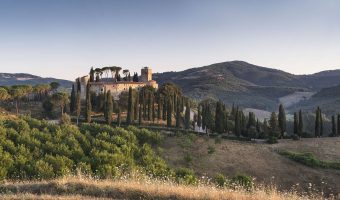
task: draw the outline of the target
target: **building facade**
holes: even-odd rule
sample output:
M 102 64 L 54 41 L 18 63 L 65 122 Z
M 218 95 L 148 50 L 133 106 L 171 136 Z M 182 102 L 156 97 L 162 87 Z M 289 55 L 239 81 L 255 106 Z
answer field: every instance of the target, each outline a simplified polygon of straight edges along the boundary
M 158 85 L 156 81 L 152 79 L 152 72 L 151 68 L 145 67 L 141 69 L 141 75 L 138 82 L 128 81 L 117 81 L 113 79 L 107 79 L 93 82 L 89 82 L 90 78 L 90 76 L 89 75 L 77 78 L 76 83 L 79 81 L 80 85 L 81 99 L 85 99 L 86 97 L 86 87 L 88 82 L 90 85 L 90 91 L 96 93 L 94 94 L 98 95 L 102 93 L 110 91 L 112 96 L 116 100 L 120 99 L 119 98 L 120 93 L 125 92 L 123 91 L 128 91 L 130 87 L 133 89 L 139 90 L 141 88 L 145 86 L 150 86 L 156 89 L 158 89 Z

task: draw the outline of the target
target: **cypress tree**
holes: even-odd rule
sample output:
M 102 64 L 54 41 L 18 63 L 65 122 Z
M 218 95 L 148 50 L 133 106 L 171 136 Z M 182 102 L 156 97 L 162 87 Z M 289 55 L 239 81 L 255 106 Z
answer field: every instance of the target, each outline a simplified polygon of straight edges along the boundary
M 215 128 L 217 133 L 223 133 L 224 125 L 224 115 L 222 107 L 222 104 L 219 100 L 216 104 L 215 117 Z
M 109 90 L 107 93 L 106 111 L 105 109 L 106 115 L 106 121 L 110 126 L 112 122 L 112 119 L 113 105 L 111 93 Z
M 202 128 L 205 129 L 206 129 L 206 105 L 204 104 L 202 104 Z
M 259 134 L 261 130 L 259 120 L 257 118 L 256 125 L 256 130 Z
M 167 120 L 167 102 L 165 96 L 163 99 L 163 110 L 162 108 L 163 119 L 164 121 Z
M 176 128 L 179 128 L 180 126 L 180 105 L 181 104 L 177 103 L 176 108 Z
M 94 71 L 93 67 L 91 67 L 90 74 L 90 80 L 89 78 L 90 82 L 94 82 Z
M 235 129 L 234 131 L 236 136 L 239 137 L 241 133 L 241 118 L 240 120 L 241 116 L 241 112 L 240 114 L 239 109 L 238 106 L 235 111 L 235 125 L 234 129 Z
M 324 135 L 323 134 L 323 120 L 322 111 L 320 108 L 319 112 L 320 118 L 319 116 L 320 120 L 320 136 Z
M 104 103 L 103 108 L 104 118 L 107 119 L 107 93 L 105 88 L 104 93 Z
M 209 104 L 206 104 L 206 111 L 205 109 L 206 115 L 206 133 L 208 133 L 208 129 L 212 130 L 212 119 L 213 121 L 212 116 L 213 118 L 212 114 L 211 109 Z
M 186 103 L 185 118 L 185 129 L 189 129 L 190 127 L 190 109 L 189 100 L 187 100 Z
M 149 92 L 148 95 L 148 104 L 147 115 L 148 121 L 151 121 L 152 107 L 152 99 L 151 92 Z
M 320 124 L 321 120 L 320 119 L 320 109 L 318 106 L 317 109 L 315 113 L 315 137 L 319 137 L 320 135 L 320 127 L 321 129 Z
M 336 130 L 336 126 L 335 117 L 333 114 L 332 119 L 332 136 L 336 136 L 337 135 Z
M 158 101 L 157 104 L 157 117 L 159 121 L 161 118 L 161 101 L 159 96 L 157 100 Z
M 127 116 L 126 122 L 128 126 L 129 125 L 131 124 L 133 119 L 132 120 L 133 116 L 133 98 L 132 89 L 133 88 L 129 87 L 128 100 Z
M 299 135 L 300 135 L 299 130 L 298 132 L 299 128 L 299 122 L 298 115 L 295 111 L 294 116 L 294 134 Z
M 168 98 L 167 103 L 167 127 L 171 127 L 172 125 L 172 109 L 171 100 L 172 99 Z
M 155 100 L 153 96 L 151 97 L 153 97 L 152 100 L 152 118 L 153 124 L 155 121 L 156 116 L 155 109 Z
M 278 121 L 280 130 L 280 138 L 281 136 L 281 139 L 286 131 L 286 117 L 284 108 L 282 104 L 280 104 L 279 109 Z
M 277 116 L 275 112 L 272 112 L 271 117 L 269 122 L 270 126 L 270 131 L 271 131 L 270 133 L 272 137 L 276 137 L 281 133 L 278 130 L 278 121 Z
M 337 117 L 337 136 L 340 136 L 340 114 L 338 114 Z
M 121 111 L 119 106 L 118 105 L 117 112 L 117 126 L 120 126 L 121 124 Z
M 75 105 L 76 109 L 77 122 L 77 126 L 79 122 L 79 118 L 81 113 L 81 96 L 80 91 L 77 91 L 76 98 L 76 103 L 75 101 L 76 107 Z
M 85 114 L 86 122 L 89 123 L 91 122 L 91 114 L 92 110 L 91 99 L 90 88 L 90 84 L 88 81 L 86 89 L 86 107 Z
M 75 87 L 73 83 L 72 87 L 70 103 L 70 112 L 73 113 L 74 113 L 74 112 L 76 108 L 76 96 Z
M 141 125 L 142 123 L 142 117 L 143 119 L 142 114 L 142 106 L 143 105 L 139 104 L 139 111 L 138 124 Z
M 197 126 L 200 127 L 202 126 L 202 120 L 201 111 L 201 107 L 202 106 L 198 105 L 198 109 L 197 120 Z
M 304 127 L 303 120 L 302 110 L 300 110 L 299 113 L 299 118 L 298 123 L 299 121 L 298 128 L 298 134 L 300 137 L 303 136 L 304 131 Z
M 139 93 L 137 93 L 135 99 L 133 109 L 134 107 L 134 113 L 133 111 L 134 116 L 133 119 L 136 120 L 138 119 L 138 115 L 139 109 L 138 111 L 139 99 Z

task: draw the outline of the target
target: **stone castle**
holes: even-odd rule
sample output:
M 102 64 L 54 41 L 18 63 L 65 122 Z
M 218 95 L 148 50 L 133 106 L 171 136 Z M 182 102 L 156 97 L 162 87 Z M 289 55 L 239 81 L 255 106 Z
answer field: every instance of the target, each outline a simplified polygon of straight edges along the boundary
M 132 81 L 130 74 L 127 70 L 122 70 L 126 77 L 120 78 L 120 73 L 121 67 L 105 67 L 105 68 L 93 70 L 91 79 L 91 71 L 90 74 L 76 79 L 76 83 L 80 84 L 81 99 L 86 99 L 86 87 L 88 82 L 90 85 L 90 91 L 95 93 L 97 95 L 106 92 L 110 91 L 114 99 L 118 100 L 121 92 L 128 91 L 130 87 L 137 90 L 145 86 L 150 86 L 158 90 L 158 85 L 156 81 L 152 79 L 152 72 L 151 68 L 145 67 L 141 69 L 141 76 L 139 77 L 135 73 Z M 109 74 L 113 75 L 109 78 Z M 104 74 L 107 77 L 103 77 Z M 93 77 L 96 76 L 96 78 Z

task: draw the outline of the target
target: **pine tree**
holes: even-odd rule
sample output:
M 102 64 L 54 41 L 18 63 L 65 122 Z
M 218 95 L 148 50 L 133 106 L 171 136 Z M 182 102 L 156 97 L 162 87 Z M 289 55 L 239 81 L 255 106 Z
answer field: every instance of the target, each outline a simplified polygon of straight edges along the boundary
M 187 100 L 186 103 L 185 118 L 185 129 L 189 129 L 190 127 L 190 109 L 189 100 Z
M 299 130 L 298 132 L 299 128 L 299 122 L 298 115 L 295 111 L 294 116 L 294 134 L 299 135 Z
M 332 119 L 332 136 L 336 136 L 337 132 L 336 134 L 336 126 L 335 117 L 333 114 Z
M 283 138 L 283 136 L 286 131 L 286 116 L 284 108 L 282 104 L 280 104 L 279 109 L 278 121 L 280 130 L 280 137 Z
M 204 104 L 202 104 L 202 129 L 206 129 L 206 105 Z
M 90 88 L 90 84 L 88 81 L 86 89 L 86 107 L 85 114 L 86 122 L 89 123 L 91 122 L 91 116 L 92 110 L 91 99 Z
M 168 98 L 167 103 L 167 127 L 171 127 L 172 125 L 172 107 L 170 98 Z
M 106 121 L 110 126 L 112 122 L 113 103 L 111 93 L 109 90 L 107 93 L 106 110 L 105 109 L 106 114 Z
M 202 120 L 201 111 L 201 107 L 199 104 L 198 108 L 197 121 L 197 126 L 200 127 L 202 126 Z
M 299 121 L 298 130 L 298 134 L 301 138 L 302 137 L 304 132 L 304 128 L 303 119 L 302 110 L 300 110 L 299 113 L 299 118 L 298 123 Z
M 129 87 L 128 100 L 127 116 L 126 122 L 128 126 L 129 125 L 131 124 L 133 119 L 132 120 L 133 116 L 133 98 L 132 89 L 133 88 Z
M 73 113 L 75 112 L 76 106 L 76 93 L 74 84 L 73 83 L 72 88 L 70 100 L 70 112 Z

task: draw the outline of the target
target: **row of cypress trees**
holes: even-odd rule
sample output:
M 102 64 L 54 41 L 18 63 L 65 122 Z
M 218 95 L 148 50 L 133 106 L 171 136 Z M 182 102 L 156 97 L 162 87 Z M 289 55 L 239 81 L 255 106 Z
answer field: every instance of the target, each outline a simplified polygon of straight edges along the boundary
M 147 86 L 143 87 L 139 90 L 134 90 L 130 87 L 127 94 L 126 117 L 125 123 L 128 125 L 135 123 L 141 125 L 144 121 L 149 122 L 155 122 L 155 120 L 161 121 L 161 120 L 165 121 L 167 126 L 170 127 L 174 126 L 173 121 L 173 116 L 175 121 L 175 126 L 179 128 L 183 127 L 187 129 L 191 129 L 190 116 L 190 103 L 189 99 L 183 96 L 179 88 L 175 85 L 170 83 L 166 83 L 156 92 L 153 87 Z M 85 121 L 89 123 L 92 121 L 91 116 L 93 106 L 98 107 L 103 109 L 97 109 L 97 111 L 102 111 L 104 115 L 105 120 L 108 124 L 112 124 L 112 115 L 115 111 L 117 115 L 117 124 L 120 125 L 121 121 L 121 107 L 120 102 L 114 101 L 110 91 L 105 91 L 103 95 L 96 97 L 94 95 L 90 90 L 90 85 L 88 82 L 86 89 L 85 109 L 84 112 Z M 78 80 L 75 86 L 72 87 L 70 107 L 71 113 L 75 113 L 76 109 L 77 120 L 79 118 L 81 109 L 80 90 L 80 84 Z

